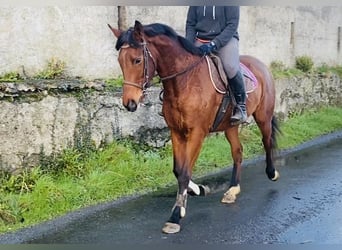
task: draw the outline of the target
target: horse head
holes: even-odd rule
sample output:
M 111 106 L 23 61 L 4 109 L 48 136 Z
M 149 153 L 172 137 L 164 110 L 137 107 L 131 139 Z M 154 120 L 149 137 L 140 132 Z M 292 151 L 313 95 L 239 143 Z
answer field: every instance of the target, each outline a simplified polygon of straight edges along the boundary
M 138 105 L 143 99 L 145 94 L 145 90 L 150 86 L 150 82 L 154 75 L 156 68 L 155 63 L 144 37 L 144 27 L 139 21 L 135 21 L 134 28 L 130 28 L 125 31 L 113 28 L 108 24 L 109 27 L 117 39 L 116 48 L 119 52 L 118 60 L 122 71 L 124 80 L 123 83 L 123 94 L 122 101 L 124 106 L 127 110 L 132 112 L 136 111 Z

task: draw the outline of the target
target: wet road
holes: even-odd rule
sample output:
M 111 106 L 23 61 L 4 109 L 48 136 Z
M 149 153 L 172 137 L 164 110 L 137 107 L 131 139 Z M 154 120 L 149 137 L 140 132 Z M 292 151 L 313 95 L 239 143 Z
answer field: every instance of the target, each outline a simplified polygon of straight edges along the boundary
M 182 231 L 175 235 L 166 235 L 161 233 L 161 229 L 164 223 L 168 218 L 175 199 L 176 187 L 156 193 L 135 198 L 127 202 L 116 202 L 74 213 L 48 223 L 12 234 L 0 236 L 0 243 L 113 243 L 117 244 L 204 243 L 226 244 L 243 243 L 253 244 L 258 243 L 342 243 L 342 137 L 340 133 L 329 138 L 318 139 L 302 146 L 299 150 L 288 152 L 278 159 L 277 166 L 281 176 L 278 182 L 270 182 L 264 173 L 264 165 L 263 160 L 257 160 L 246 163 L 242 174 L 241 192 L 235 204 L 221 204 L 220 200 L 227 187 L 230 176 L 230 170 L 203 179 L 202 183 L 209 185 L 213 191 L 210 195 L 203 197 L 189 197 L 186 217 L 182 221 Z

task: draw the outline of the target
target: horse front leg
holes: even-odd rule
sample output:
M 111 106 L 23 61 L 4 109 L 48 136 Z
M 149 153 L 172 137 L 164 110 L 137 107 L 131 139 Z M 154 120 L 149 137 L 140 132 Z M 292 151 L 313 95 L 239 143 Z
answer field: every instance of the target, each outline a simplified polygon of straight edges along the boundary
M 188 191 L 192 191 L 199 195 L 205 191 L 203 187 L 203 192 L 200 186 L 191 181 L 192 169 L 199 155 L 201 146 L 205 137 L 204 133 L 195 132 L 189 133 L 185 135 L 172 131 L 171 130 L 171 135 L 173 150 L 173 159 L 174 163 L 173 170 L 174 174 L 177 179 L 178 183 L 178 190 L 175 203 L 172 209 L 171 216 L 162 229 L 163 232 L 168 234 L 173 233 L 178 233 L 180 230 L 180 220 L 185 217 L 186 211 Z
M 234 127 L 229 129 L 230 130 L 225 131 L 225 135 L 230 144 L 231 148 L 231 152 L 233 160 L 233 168 L 232 175 L 229 188 L 224 194 L 224 195 L 221 201 L 223 203 L 234 203 L 238 194 L 241 192 L 240 186 L 241 174 L 241 168 L 243 152 L 243 148 L 240 142 L 238 135 L 238 126 Z
M 178 183 L 178 190 L 176 198 L 176 201 L 172 209 L 172 211 L 171 215 L 169 219 L 165 224 L 162 230 L 165 233 L 169 234 L 174 233 L 178 233 L 180 230 L 180 222 L 181 218 L 185 217 L 186 213 L 187 199 L 187 188 L 190 180 L 190 176 L 187 170 L 185 169 L 178 169 L 181 171 L 175 171 L 178 167 L 174 167 L 174 171 L 174 173 L 177 179 Z

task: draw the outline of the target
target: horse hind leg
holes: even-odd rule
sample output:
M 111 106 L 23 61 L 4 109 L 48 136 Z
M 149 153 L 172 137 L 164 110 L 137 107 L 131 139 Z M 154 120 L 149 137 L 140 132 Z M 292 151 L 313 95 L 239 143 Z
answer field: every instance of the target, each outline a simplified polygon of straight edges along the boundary
M 282 132 L 280 131 L 278 123 L 275 117 L 276 116 L 272 116 L 271 125 L 272 130 L 271 135 L 271 159 L 272 165 L 274 169 L 274 175 L 270 174 L 269 176 L 268 174 L 269 179 L 273 181 L 277 181 L 279 179 L 280 175 L 278 171 L 274 168 L 273 163 L 273 153 L 277 146 L 277 135 Z M 266 171 L 267 173 L 267 170 Z
M 243 148 L 240 142 L 238 135 L 238 128 L 237 126 L 235 127 L 230 129 L 225 132 L 225 135 L 230 144 L 231 148 L 231 151 L 233 159 L 233 169 L 229 188 L 224 194 L 224 195 L 221 201 L 223 203 L 234 203 L 237 197 L 237 196 L 241 191 L 240 187 L 241 171 L 242 158 L 243 152 Z
M 266 155 L 266 167 L 265 171 L 269 179 L 273 181 L 277 181 L 278 180 L 280 176 L 279 172 L 275 169 L 274 164 L 273 156 L 274 150 L 276 147 L 276 140 L 277 134 L 281 132 L 280 131 L 275 117 L 273 116 L 267 121 L 261 121 L 256 118 L 258 117 L 254 117 L 259 128 L 262 134 L 262 140 L 264 147 Z

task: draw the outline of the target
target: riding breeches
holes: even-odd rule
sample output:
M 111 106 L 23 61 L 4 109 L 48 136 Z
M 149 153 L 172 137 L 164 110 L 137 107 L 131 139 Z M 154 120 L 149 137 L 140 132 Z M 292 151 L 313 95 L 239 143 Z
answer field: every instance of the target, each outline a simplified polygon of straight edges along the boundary
M 239 50 L 239 42 L 234 36 L 229 42 L 216 53 L 220 58 L 222 62 L 225 71 L 229 79 L 233 78 L 237 73 L 240 69 Z M 195 42 L 195 46 L 199 46 L 203 44 L 197 40 Z

